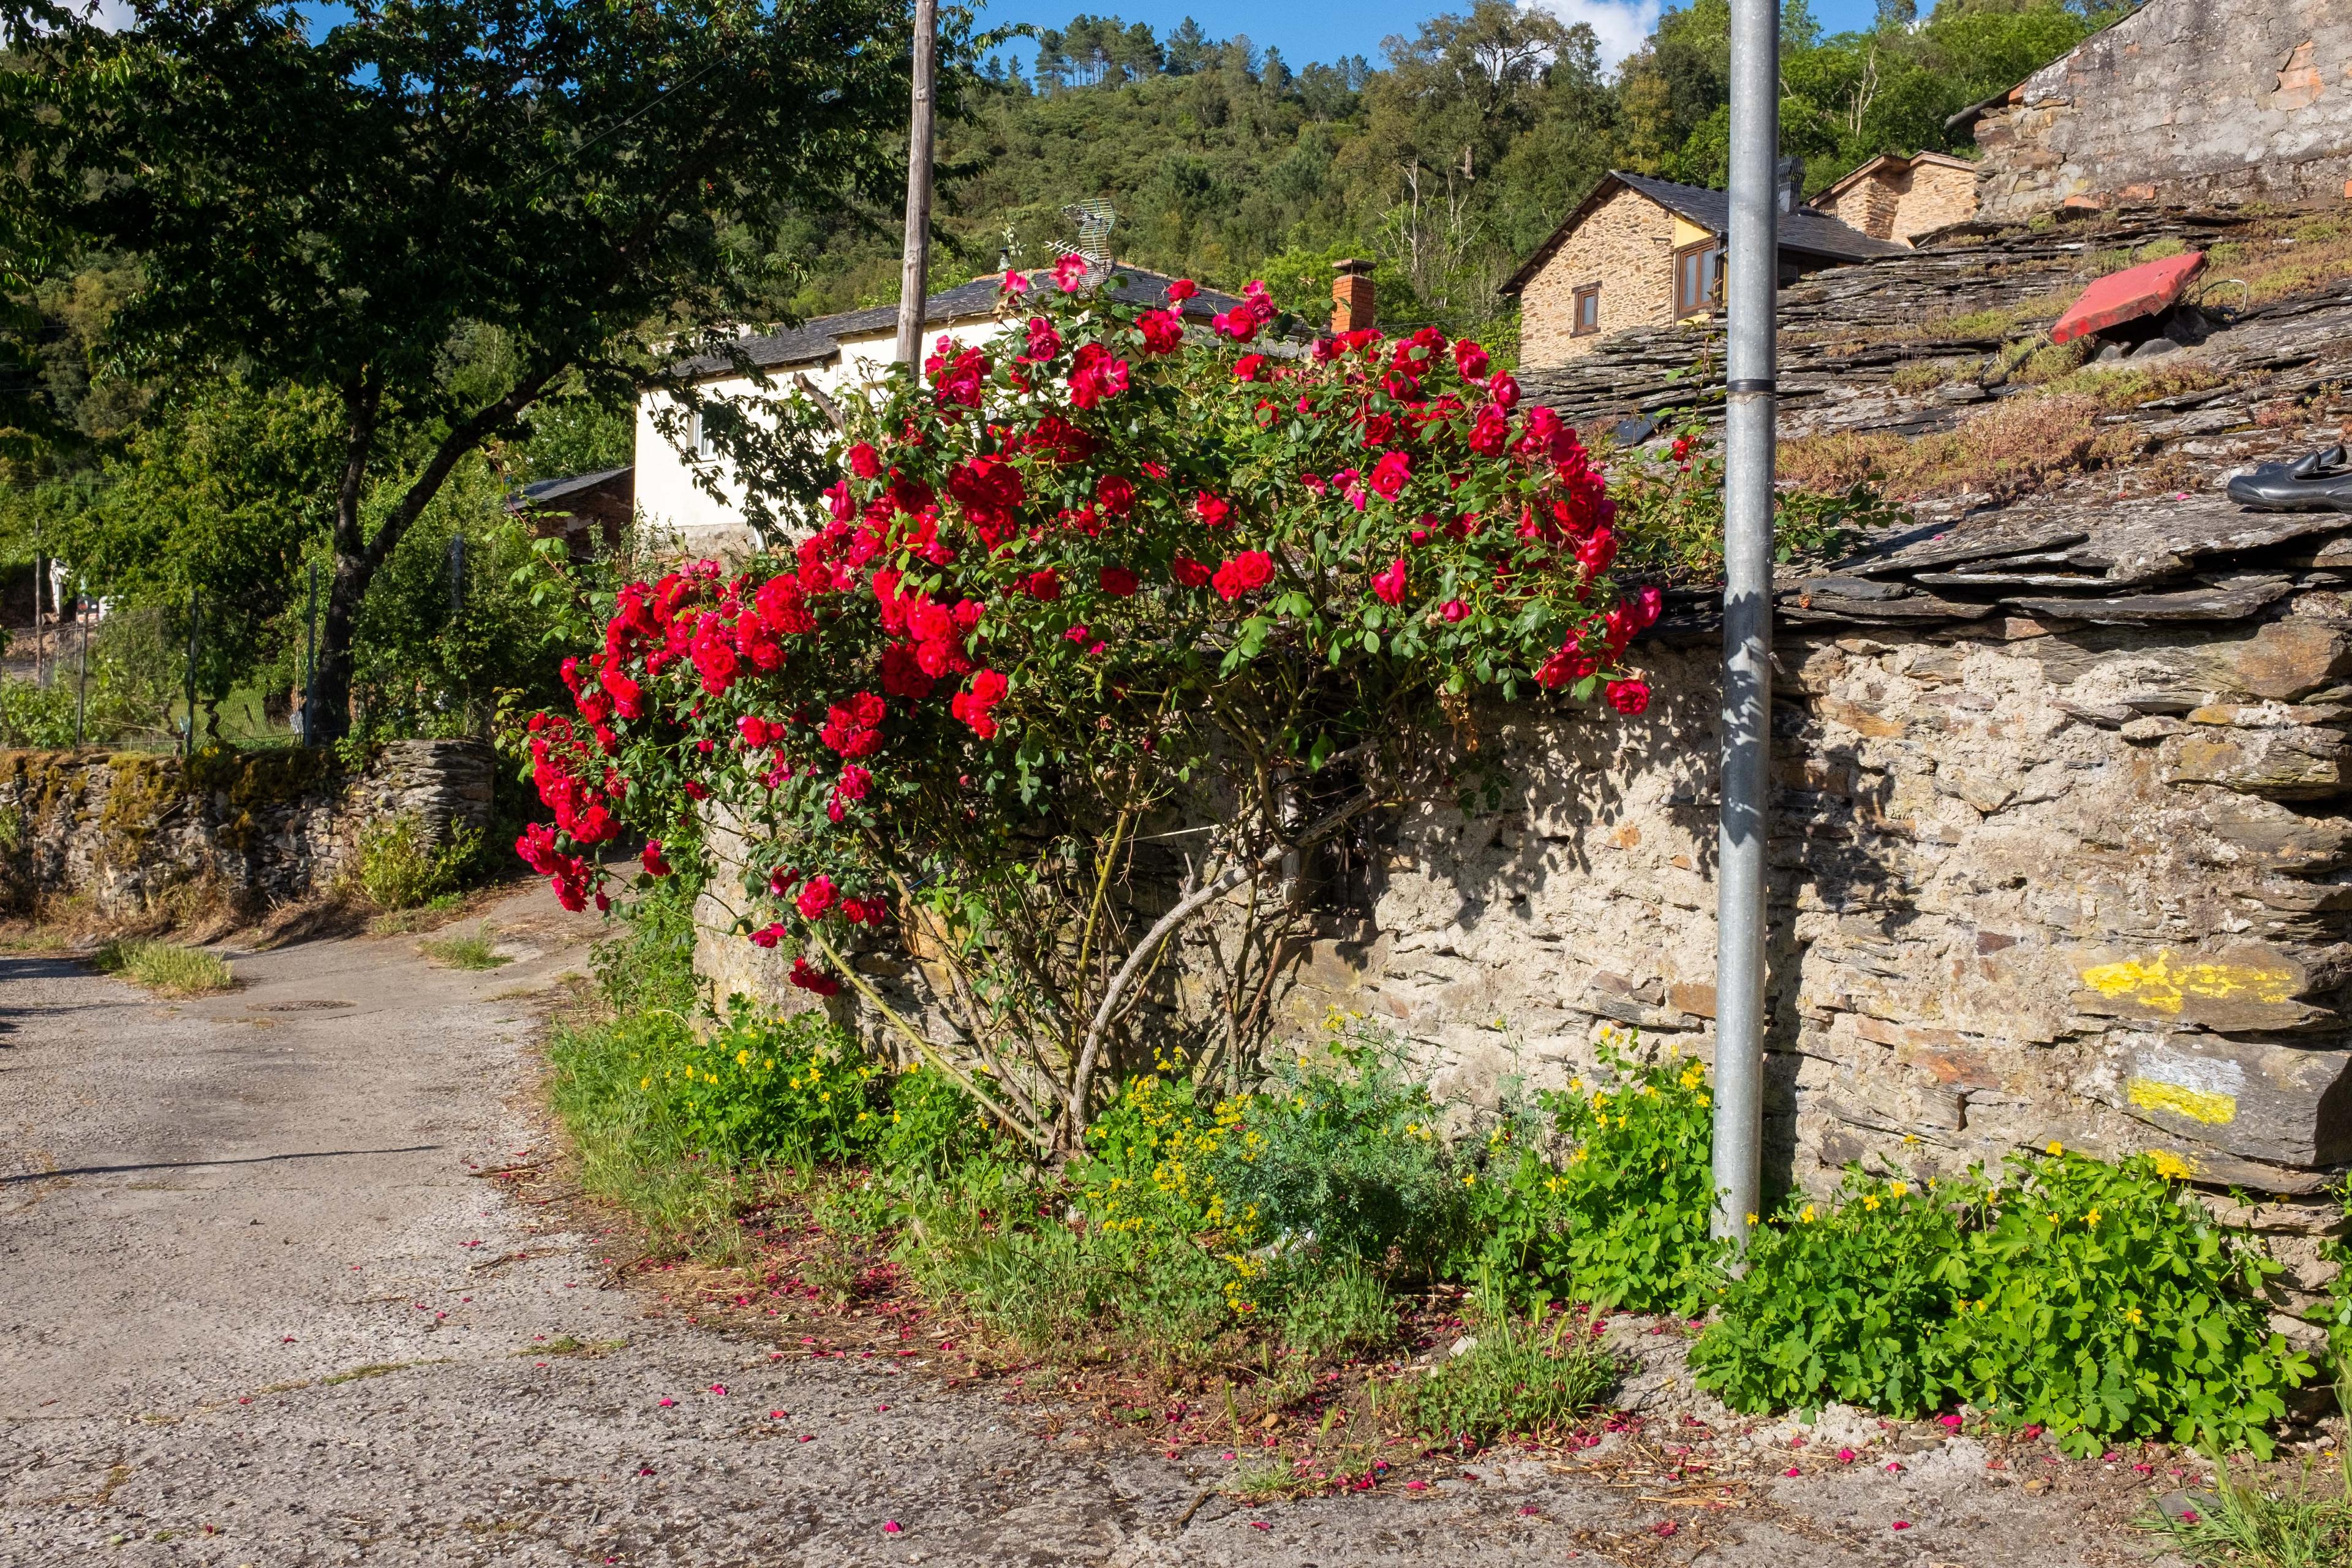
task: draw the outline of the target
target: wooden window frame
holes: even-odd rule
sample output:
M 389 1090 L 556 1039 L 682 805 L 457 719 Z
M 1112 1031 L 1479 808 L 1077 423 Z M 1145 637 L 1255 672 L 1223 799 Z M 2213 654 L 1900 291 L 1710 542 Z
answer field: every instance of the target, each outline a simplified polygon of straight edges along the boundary
M 1571 336 L 1597 335 L 1600 331 L 1599 301 L 1601 285 L 1597 281 L 1573 289 L 1571 302 Z M 1591 307 L 1589 325 L 1587 319 L 1587 304 Z
M 1711 238 L 1678 247 L 1673 251 L 1672 285 L 1675 321 L 1682 321 L 1710 312 L 1720 306 L 1723 282 L 1722 243 L 1719 238 Z M 1685 264 L 1686 259 L 1711 252 L 1716 254 L 1713 286 L 1696 303 L 1686 301 L 1684 287 Z

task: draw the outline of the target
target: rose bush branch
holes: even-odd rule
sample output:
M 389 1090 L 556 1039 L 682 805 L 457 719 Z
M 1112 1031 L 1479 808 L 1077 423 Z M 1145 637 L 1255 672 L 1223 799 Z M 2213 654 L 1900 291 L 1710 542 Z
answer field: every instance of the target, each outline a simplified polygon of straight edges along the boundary
M 837 406 L 841 423 L 786 410 L 719 424 L 739 471 L 805 535 L 731 572 L 706 561 L 617 592 L 600 642 L 563 665 L 572 709 L 530 721 L 533 775 L 556 820 L 518 844 L 571 904 L 611 897 L 588 849 L 631 829 L 647 836 L 646 879 L 723 820 L 745 843 L 743 940 L 793 953 L 792 983 L 824 998 L 848 985 L 909 1051 L 930 1060 L 938 1047 L 842 956 L 851 941 L 898 940 L 946 1016 L 1029 1139 L 1075 1148 L 1109 1079 L 1186 1060 L 1173 988 L 1162 1037 L 1136 1039 L 1137 1002 L 1164 984 L 1173 934 L 1235 890 L 1276 867 L 1292 868 L 1368 812 L 1460 794 L 1447 756 L 1475 699 L 1647 705 L 1626 648 L 1659 612 L 1656 588 L 1622 594 L 1610 574 L 1619 543 L 1601 474 L 1552 410 L 1527 406 L 1478 346 L 1433 331 L 1262 344 L 1276 311 L 1259 285 L 1217 310 L 1181 279 L 1155 298 L 1065 258 L 1046 280 L 1005 277 L 1002 335 L 980 346 L 941 338 L 917 374 L 902 370 Z M 1202 820 L 1213 825 L 1201 881 L 1148 925 L 1140 913 L 1166 853 L 1147 847 Z M 1225 980 L 1258 1019 L 1284 945 L 1244 935 Z M 1241 1072 L 1244 1009 L 1229 1003 L 1219 1058 Z M 1299 917 L 1288 897 L 1268 929 Z

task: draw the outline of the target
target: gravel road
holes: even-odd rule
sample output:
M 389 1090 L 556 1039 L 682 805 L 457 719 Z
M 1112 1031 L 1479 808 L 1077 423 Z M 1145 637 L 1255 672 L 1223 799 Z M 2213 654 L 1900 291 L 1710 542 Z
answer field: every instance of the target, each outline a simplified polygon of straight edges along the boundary
M 810 1361 L 681 1321 L 603 1268 L 597 1233 L 479 1173 L 551 1158 L 554 1137 L 535 1110 L 533 1044 L 544 999 L 562 974 L 583 972 L 594 927 L 531 892 L 490 911 L 508 966 L 475 974 L 433 966 L 410 938 L 342 938 L 234 956 L 241 987 L 217 998 L 167 1004 L 60 958 L 0 955 L 0 1564 L 791 1564 L 1255 1565 L 1656 1563 L 1965 1568 L 2142 1563 L 2112 1489 L 2029 1495 L 1961 1447 L 1891 1473 L 1763 1477 L 1707 1521 L 1591 1471 L 1518 1457 L 1431 1489 L 1248 1509 L 1213 1489 L 1226 1468 L 1207 1454 L 1172 1461 L 1108 1436 L 1041 1434 L 1036 1409 L 869 1363 Z

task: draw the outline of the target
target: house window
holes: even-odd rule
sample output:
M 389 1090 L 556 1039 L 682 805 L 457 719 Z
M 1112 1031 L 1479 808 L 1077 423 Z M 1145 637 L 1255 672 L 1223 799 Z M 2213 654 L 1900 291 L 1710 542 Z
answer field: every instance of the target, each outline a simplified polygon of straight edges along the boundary
M 1575 289 L 1572 298 L 1572 335 L 1580 336 L 1597 333 L 1599 330 L 1599 301 L 1601 284 L 1593 283 Z
M 718 455 L 716 447 L 705 428 L 702 412 L 698 408 L 688 411 L 687 431 L 688 450 L 694 462 L 706 462 L 714 460 Z
M 1707 312 L 1720 303 L 1720 244 L 1710 240 L 1678 249 L 1674 254 L 1675 276 L 1675 316 L 1678 320 Z

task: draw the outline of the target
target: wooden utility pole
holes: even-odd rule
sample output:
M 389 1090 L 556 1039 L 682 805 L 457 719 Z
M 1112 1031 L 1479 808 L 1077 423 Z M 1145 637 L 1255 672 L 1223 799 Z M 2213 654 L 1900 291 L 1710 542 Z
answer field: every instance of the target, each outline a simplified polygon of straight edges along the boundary
M 908 177 L 896 357 L 912 366 L 919 366 L 927 288 L 929 226 L 932 195 L 932 168 L 934 153 L 936 0 L 916 0 Z

